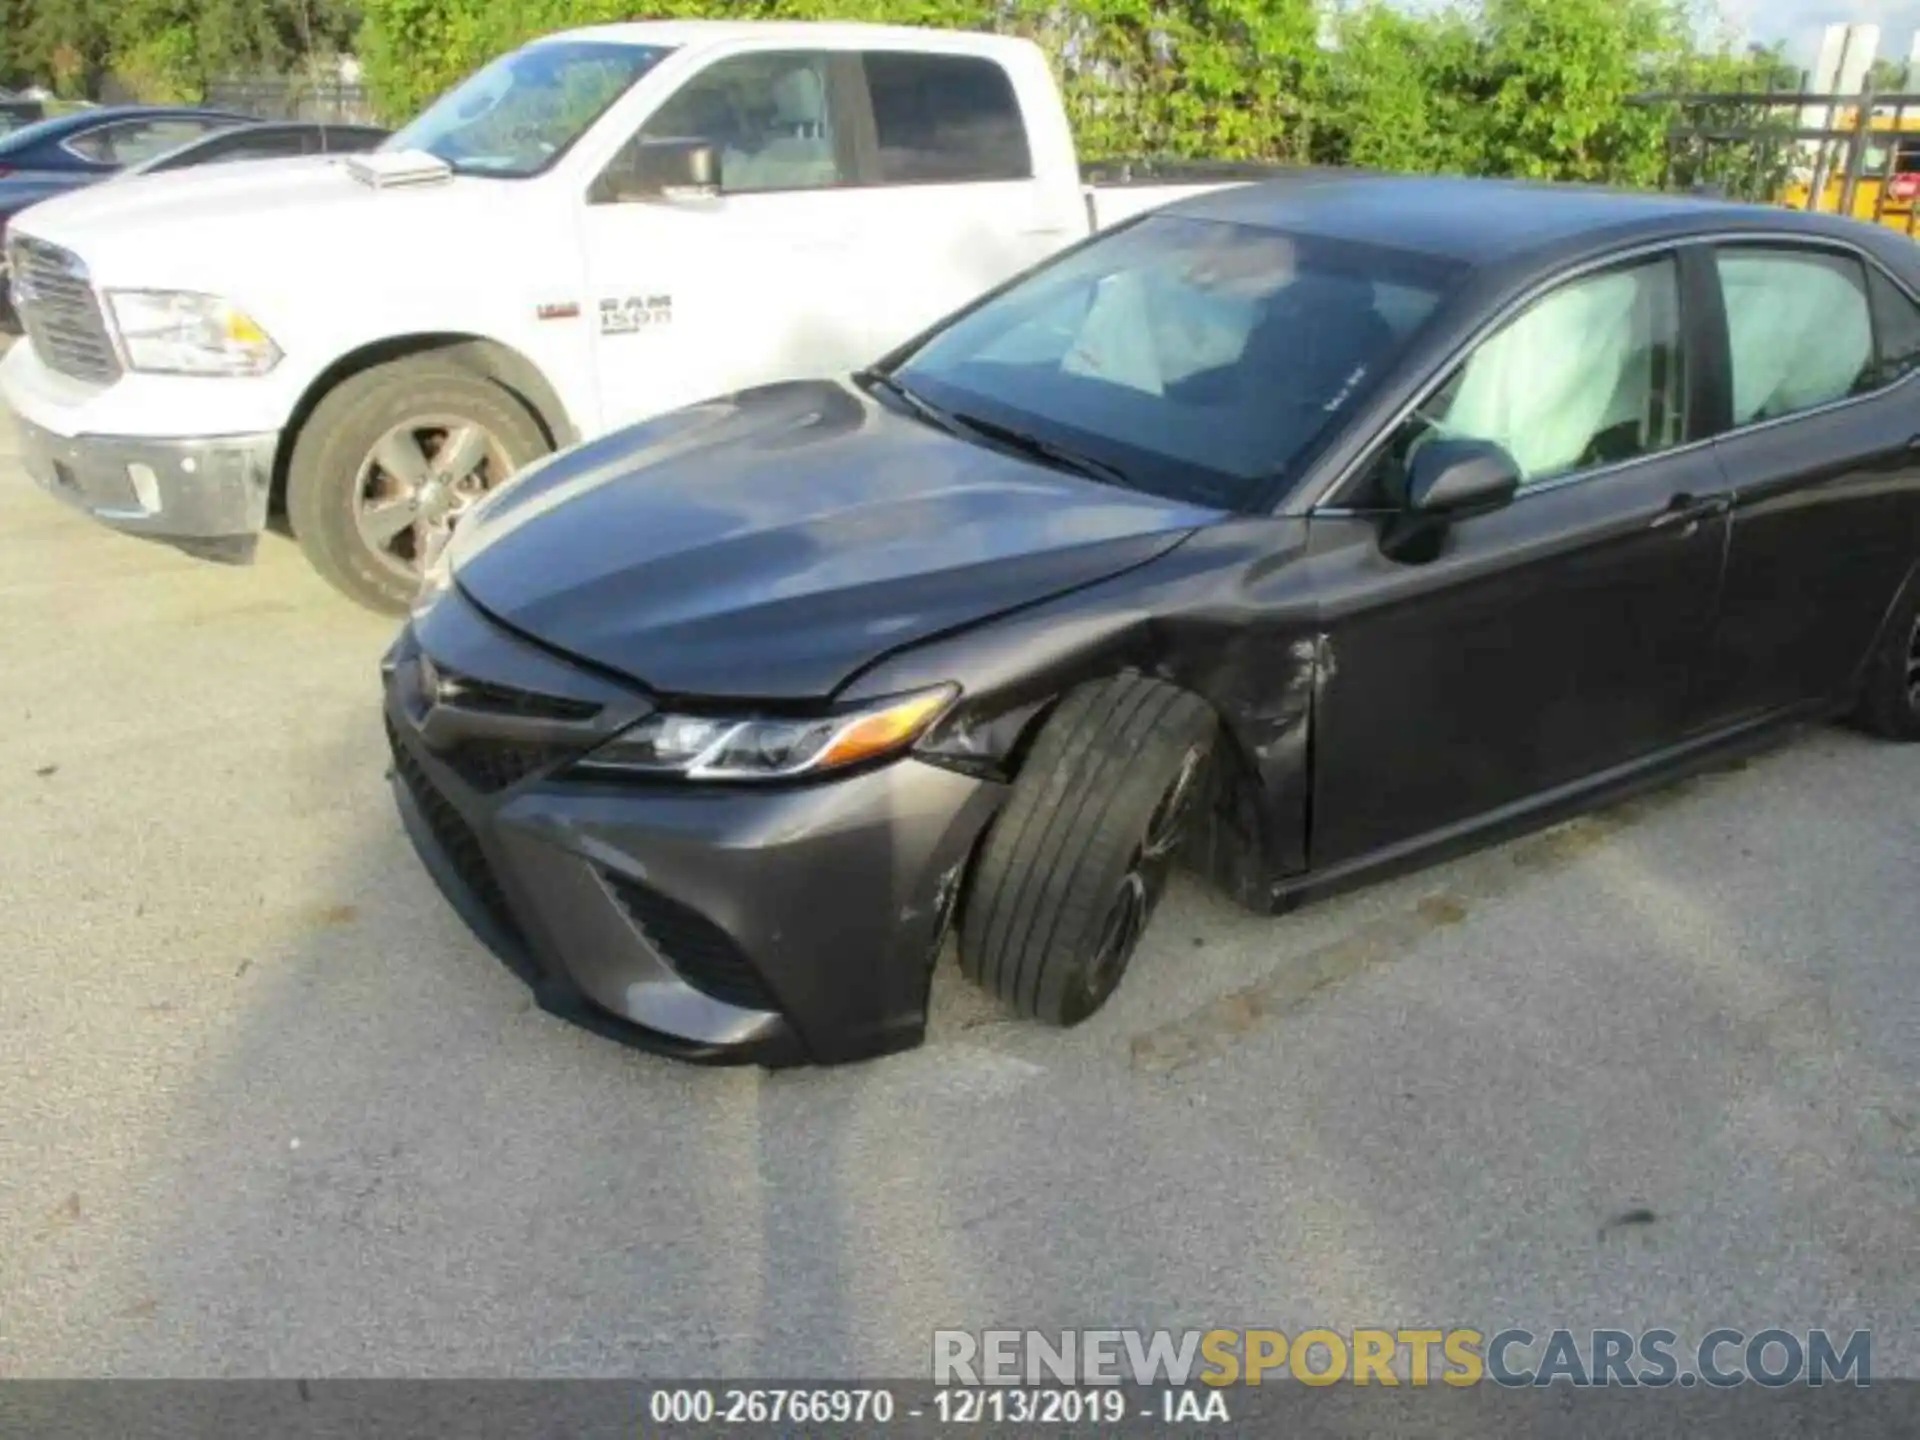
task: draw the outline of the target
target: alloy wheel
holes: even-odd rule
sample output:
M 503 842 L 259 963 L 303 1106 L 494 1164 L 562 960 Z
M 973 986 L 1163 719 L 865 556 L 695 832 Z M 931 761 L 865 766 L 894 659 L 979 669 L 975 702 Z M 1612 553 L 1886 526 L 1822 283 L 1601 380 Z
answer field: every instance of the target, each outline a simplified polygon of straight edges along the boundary
M 1136 865 L 1124 876 L 1104 918 L 1099 943 L 1086 969 L 1086 987 L 1088 994 L 1096 1004 L 1115 987 L 1120 971 L 1144 931 L 1150 906 L 1147 878 Z
M 1910 708 L 1916 715 L 1920 715 L 1920 616 L 1917 616 L 1910 638 L 1905 659 L 1907 697 Z
M 499 439 L 483 426 L 457 416 L 426 415 L 408 419 L 382 436 L 362 462 L 353 492 L 355 525 L 363 543 L 386 569 L 415 578 L 445 544 L 461 514 L 512 471 L 511 463 Z
M 1170 873 L 1187 814 L 1196 791 L 1206 754 L 1197 746 L 1186 753 L 1177 772 L 1160 797 L 1102 921 L 1100 939 L 1084 975 L 1088 996 L 1097 1005 L 1117 985 L 1120 974 L 1143 932 Z

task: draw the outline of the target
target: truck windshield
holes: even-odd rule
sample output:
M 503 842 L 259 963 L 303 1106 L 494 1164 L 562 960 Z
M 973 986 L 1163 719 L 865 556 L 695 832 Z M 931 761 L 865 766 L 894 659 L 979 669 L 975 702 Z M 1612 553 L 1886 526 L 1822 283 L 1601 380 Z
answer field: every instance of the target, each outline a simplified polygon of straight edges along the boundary
M 1293 468 L 1394 362 L 1449 288 L 1460 267 L 1424 256 L 1185 216 L 1154 216 L 1070 253 L 935 333 L 891 370 L 891 379 L 959 421 L 975 420 L 981 433 L 1011 433 L 1086 460 L 1142 489 L 1227 510 L 1247 507 Z
M 499 58 L 448 92 L 388 140 L 381 149 L 425 151 L 445 161 L 458 172 L 519 179 L 544 171 L 621 96 L 671 51 L 670 47 L 581 40 L 538 43 Z

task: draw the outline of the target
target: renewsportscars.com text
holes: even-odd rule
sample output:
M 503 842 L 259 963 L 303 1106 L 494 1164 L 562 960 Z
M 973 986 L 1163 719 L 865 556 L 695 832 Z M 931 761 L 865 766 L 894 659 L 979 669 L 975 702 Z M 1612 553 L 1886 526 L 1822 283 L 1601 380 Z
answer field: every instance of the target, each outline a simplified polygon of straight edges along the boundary
M 1505 1387 L 1765 1386 L 1871 1384 L 1872 1338 L 1868 1331 L 1715 1328 L 1691 1342 L 1669 1328 L 1530 1331 L 1516 1326 L 1490 1332 L 1465 1327 L 1392 1329 L 1216 1330 L 936 1331 L 933 1338 L 933 1377 L 937 1385 L 1158 1384 L 1254 1385 L 1282 1377 L 1310 1385 L 1469 1386 L 1490 1383 Z

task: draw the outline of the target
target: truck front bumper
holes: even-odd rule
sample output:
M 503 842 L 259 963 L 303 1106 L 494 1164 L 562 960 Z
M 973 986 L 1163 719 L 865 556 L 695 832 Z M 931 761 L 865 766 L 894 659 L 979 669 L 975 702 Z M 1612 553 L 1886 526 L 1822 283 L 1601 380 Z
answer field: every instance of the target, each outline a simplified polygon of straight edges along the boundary
M 250 561 L 267 516 L 278 433 L 192 438 L 161 438 L 85 435 L 67 438 L 17 416 L 23 462 L 31 478 L 43 488 L 118 531 L 169 543 L 198 556 L 234 562 Z

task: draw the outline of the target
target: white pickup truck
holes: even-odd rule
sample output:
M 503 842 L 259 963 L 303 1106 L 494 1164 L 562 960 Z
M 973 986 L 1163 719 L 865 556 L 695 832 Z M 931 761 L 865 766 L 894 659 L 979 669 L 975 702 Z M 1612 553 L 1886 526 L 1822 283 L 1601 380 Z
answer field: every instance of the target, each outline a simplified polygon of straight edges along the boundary
M 27 338 L 0 361 L 0 393 L 16 415 L 30 473 L 110 526 L 216 558 L 248 560 L 271 508 L 282 505 L 303 551 L 329 582 L 370 607 L 403 608 L 463 507 L 540 454 L 675 407 L 765 382 L 842 373 L 874 359 L 956 307 L 1089 233 L 1207 185 L 1085 186 L 1060 98 L 1041 50 L 1017 38 L 844 24 L 662 22 L 604 26 L 547 36 L 480 69 L 369 156 L 235 164 L 97 187 L 25 212 L 7 237 L 14 297 Z

